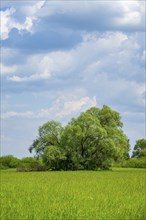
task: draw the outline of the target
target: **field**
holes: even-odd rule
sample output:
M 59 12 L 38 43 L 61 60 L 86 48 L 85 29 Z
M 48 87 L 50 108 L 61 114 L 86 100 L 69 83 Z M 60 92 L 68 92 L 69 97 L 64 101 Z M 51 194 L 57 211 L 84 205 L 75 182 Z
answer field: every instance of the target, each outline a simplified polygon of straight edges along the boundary
M 12 170 L 1 171 L 1 220 L 21 220 L 25 219 L 34 220 L 85 220 L 83 219 L 92 220 L 146 220 L 146 210 L 145 212 L 146 202 L 145 198 L 146 194 L 145 182 L 146 172 L 144 169 L 124 169 L 115 169 L 112 171 L 83 171 L 39 172 L 27 172 L 23 173 Z

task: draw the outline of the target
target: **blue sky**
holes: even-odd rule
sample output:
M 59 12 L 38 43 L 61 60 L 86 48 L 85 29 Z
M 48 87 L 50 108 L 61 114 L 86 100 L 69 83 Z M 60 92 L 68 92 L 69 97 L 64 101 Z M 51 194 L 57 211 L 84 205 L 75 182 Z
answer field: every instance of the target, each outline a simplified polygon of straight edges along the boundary
M 145 116 L 145 59 L 146 55 L 145 42 L 145 1 L 140 0 L 110 1 L 47 1 L 2 1 L 1 8 L 1 88 L 1 155 L 12 154 L 18 157 L 22 157 L 29 156 L 28 148 L 37 135 L 38 127 L 49 120 L 57 120 L 61 122 L 65 125 L 73 116 L 77 116 L 81 112 L 93 106 L 101 108 L 104 104 L 120 112 L 124 126 L 124 131 L 130 140 L 132 150 L 136 140 L 145 137 L 145 126 L 144 122 Z

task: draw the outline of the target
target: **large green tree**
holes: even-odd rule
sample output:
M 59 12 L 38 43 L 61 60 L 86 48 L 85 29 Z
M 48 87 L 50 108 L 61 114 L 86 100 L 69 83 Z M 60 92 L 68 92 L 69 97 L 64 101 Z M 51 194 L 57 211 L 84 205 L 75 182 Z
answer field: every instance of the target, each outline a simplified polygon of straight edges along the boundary
M 105 169 L 110 167 L 113 161 L 118 160 L 124 158 L 127 154 L 129 150 L 129 142 L 127 138 L 122 129 L 123 124 L 122 124 L 120 116 L 118 112 L 114 111 L 107 106 L 103 106 L 103 108 L 101 109 L 95 107 L 91 108 L 84 113 L 81 113 L 78 118 L 74 118 L 63 128 L 59 122 L 53 121 L 49 122 L 45 124 L 39 128 L 39 135 L 30 147 L 29 151 L 35 150 L 36 154 L 43 157 L 45 162 L 50 169 L 63 169 L 67 170 L 86 169 L 99 169 L 97 168 Z
M 69 124 L 65 128 L 62 138 L 62 143 L 66 153 L 69 157 L 72 162 L 73 169 L 95 169 L 100 168 L 104 169 L 109 167 L 113 161 L 124 158 L 127 154 L 129 150 L 129 143 L 127 138 L 125 134 L 123 133 L 121 119 L 119 113 L 112 110 L 107 106 L 103 106 L 101 110 L 97 108 L 91 108 L 84 113 L 81 114 L 77 119 L 73 118 Z

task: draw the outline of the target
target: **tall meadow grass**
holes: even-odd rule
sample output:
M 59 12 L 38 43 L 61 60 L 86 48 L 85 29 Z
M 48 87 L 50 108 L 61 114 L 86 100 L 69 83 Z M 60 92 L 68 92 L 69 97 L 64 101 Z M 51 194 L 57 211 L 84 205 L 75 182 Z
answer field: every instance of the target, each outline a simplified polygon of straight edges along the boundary
M 146 173 L 145 169 L 119 169 L 121 168 L 110 171 L 77 171 L 35 172 L 31 172 L 1 171 L 1 220 L 29 220 L 85 220 L 83 219 L 92 220 L 146 220 L 146 213 L 145 209 L 146 205 Z

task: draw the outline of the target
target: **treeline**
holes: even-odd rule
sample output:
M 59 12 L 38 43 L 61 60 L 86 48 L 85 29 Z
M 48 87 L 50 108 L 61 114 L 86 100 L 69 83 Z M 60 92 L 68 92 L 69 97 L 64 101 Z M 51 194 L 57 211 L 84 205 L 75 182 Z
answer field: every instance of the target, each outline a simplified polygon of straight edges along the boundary
M 22 171 L 45 170 L 99 170 L 109 169 L 114 164 L 125 167 L 145 167 L 146 149 L 146 139 L 141 139 L 137 141 L 131 159 L 129 156 L 130 145 L 129 140 L 122 130 L 123 124 L 119 113 L 113 110 L 107 106 L 103 106 L 101 109 L 93 107 L 82 113 L 76 118 L 72 118 L 70 122 L 64 127 L 60 122 L 54 121 L 50 121 L 39 127 L 37 138 L 33 142 L 28 151 L 35 153 L 35 158 L 26 158 L 19 160 L 13 157 L 13 159 L 9 165 L 3 161 L 7 158 L 1 157 L 1 167 L 15 167 L 17 163 L 17 170 Z M 6 156 L 10 159 L 13 156 Z
M 17 171 L 23 171 L 21 172 L 28 171 L 47 171 L 48 169 L 48 168 L 44 162 L 41 158 L 27 157 L 20 159 L 17 158 L 12 155 L 8 155 L 0 157 L 0 169 L 5 169 L 16 168 Z M 118 162 L 113 163 L 112 166 L 115 167 L 132 168 L 146 168 L 146 154 L 145 156 L 141 156 L 137 158 L 131 158 Z
M 130 158 L 126 160 L 120 161 L 122 162 L 117 162 L 113 164 L 113 167 L 129 168 L 146 168 L 146 155 L 145 157 L 135 158 Z
M 42 159 L 40 159 L 32 157 L 26 157 L 21 159 L 17 159 L 19 158 L 12 156 L 14 155 L 8 155 L 0 157 L 0 169 L 4 169 L 15 168 L 18 170 L 16 171 L 43 171 L 47 170 L 47 168 L 43 162 Z

